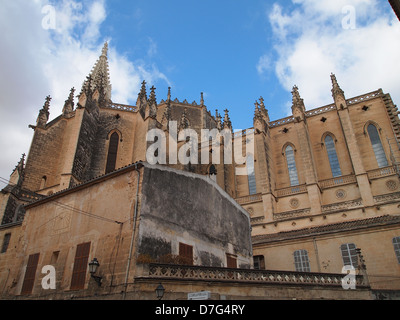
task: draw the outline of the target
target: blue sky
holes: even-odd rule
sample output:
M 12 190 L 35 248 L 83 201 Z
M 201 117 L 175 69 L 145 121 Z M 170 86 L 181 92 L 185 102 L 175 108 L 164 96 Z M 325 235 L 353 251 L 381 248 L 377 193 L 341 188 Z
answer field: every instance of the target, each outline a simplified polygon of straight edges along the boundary
M 0 161 L 0 176 L 8 178 L 22 153 L 28 153 L 33 131 L 27 126 L 34 123 L 47 95 L 52 95 L 51 119 L 59 115 L 72 86 L 79 92 L 83 81 L 100 55 L 104 42 L 109 41 L 109 57 L 113 101 L 117 103 L 135 104 L 140 85 L 143 80 L 156 87 L 158 101 L 166 98 L 168 85 L 172 87 L 172 98 L 200 102 L 200 92 L 204 92 L 206 105 L 211 112 L 228 108 L 235 130 L 252 127 L 255 100 L 263 96 L 272 121 L 288 116 L 290 112 L 292 86 L 297 85 L 308 110 L 332 103 L 330 73 L 334 72 L 347 97 L 352 97 L 382 88 L 386 92 L 391 94 L 395 103 L 400 103 L 400 23 L 386 0 L 301 0 L 269 1 L 219 0 L 215 1 L 173 0 L 3 0 L 0 15 L 0 39 L 2 46 L 0 53 L 0 135 L 0 148 L 4 151 Z
M 168 84 L 172 86 L 172 95 L 181 100 L 186 99 L 190 102 L 200 100 L 200 92 L 204 92 L 208 108 L 213 112 L 216 107 L 220 110 L 229 109 L 236 128 L 252 127 L 254 101 L 262 95 L 274 100 L 278 104 L 284 104 L 290 97 L 273 75 L 259 75 L 256 66 L 261 56 L 271 49 L 270 37 L 271 28 L 265 16 L 272 5 L 264 1 L 194 1 L 120 1 L 113 0 L 106 4 L 109 9 L 108 23 L 102 28 L 104 34 L 112 37 L 111 44 L 126 55 L 131 62 L 141 58 L 148 66 L 155 65 L 168 79 L 168 83 L 159 80 L 156 84 L 160 99 L 166 97 Z M 278 109 L 275 116 L 281 117 Z

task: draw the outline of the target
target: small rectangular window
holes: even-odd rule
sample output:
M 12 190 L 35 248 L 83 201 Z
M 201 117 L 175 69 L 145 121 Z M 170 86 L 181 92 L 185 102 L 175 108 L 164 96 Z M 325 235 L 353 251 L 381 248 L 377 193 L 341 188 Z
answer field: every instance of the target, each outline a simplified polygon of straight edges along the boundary
M 254 265 L 254 269 L 259 270 L 264 270 L 265 268 L 265 263 L 264 256 L 260 255 L 258 256 L 254 256 L 253 259 Z
M 294 252 L 294 256 L 295 266 L 296 271 L 301 272 L 310 272 L 310 265 L 308 256 L 308 252 L 305 250 L 298 250 Z
M 193 246 L 187 245 L 183 243 L 179 243 L 179 255 L 181 259 L 181 263 L 185 265 L 193 265 Z
M 230 255 L 231 254 L 226 254 L 227 260 L 227 268 L 237 268 L 237 260 L 236 256 Z
M 0 253 L 6 253 L 8 249 L 9 244 L 11 236 L 11 235 L 12 234 L 8 233 L 4 235 L 3 241 L 2 248 Z
M 345 244 L 341 245 L 341 250 L 343 262 L 344 267 L 345 266 L 352 266 L 357 269 L 358 265 L 356 248 L 355 244 L 351 243 L 347 243 L 349 244 Z

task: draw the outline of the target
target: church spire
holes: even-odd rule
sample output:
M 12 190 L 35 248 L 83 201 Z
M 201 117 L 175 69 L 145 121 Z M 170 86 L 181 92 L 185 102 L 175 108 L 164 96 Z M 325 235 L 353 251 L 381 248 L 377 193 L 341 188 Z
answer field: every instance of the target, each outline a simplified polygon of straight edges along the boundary
M 86 93 L 88 97 L 97 90 L 98 90 L 101 96 L 107 101 L 111 101 L 111 88 L 109 70 L 108 60 L 107 56 L 108 52 L 108 42 L 105 42 L 103 47 L 101 56 L 100 56 L 89 75 L 84 83 L 82 87 L 82 92 Z

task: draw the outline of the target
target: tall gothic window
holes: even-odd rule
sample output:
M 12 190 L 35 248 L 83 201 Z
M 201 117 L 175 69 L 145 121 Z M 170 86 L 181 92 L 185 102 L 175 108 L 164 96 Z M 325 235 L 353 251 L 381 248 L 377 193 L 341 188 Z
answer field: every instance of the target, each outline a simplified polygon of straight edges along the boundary
M 256 194 L 257 192 L 256 185 L 255 170 L 254 163 L 254 159 L 252 155 L 248 155 L 246 164 L 247 166 L 247 170 L 249 189 L 249 194 L 252 195 Z
M 290 181 L 291 186 L 295 186 L 299 185 L 299 182 L 297 170 L 295 159 L 294 151 L 292 146 L 288 145 L 285 150 L 286 158 L 288 169 Z
M 119 141 L 119 136 L 116 132 L 111 135 L 110 140 L 108 154 L 106 168 L 106 174 L 111 172 L 115 170 L 116 168 L 116 164 L 117 156 Z
M 327 152 L 330 165 L 333 177 L 338 177 L 342 175 L 335 147 L 335 144 L 333 138 L 329 135 L 327 135 L 325 139 L 325 145 Z
M 371 123 L 368 127 L 368 132 L 375 155 L 378 165 L 379 169 L 380 168 L 388 166 L 388 163 L 383 147 L 377 128 L 372 124 Z

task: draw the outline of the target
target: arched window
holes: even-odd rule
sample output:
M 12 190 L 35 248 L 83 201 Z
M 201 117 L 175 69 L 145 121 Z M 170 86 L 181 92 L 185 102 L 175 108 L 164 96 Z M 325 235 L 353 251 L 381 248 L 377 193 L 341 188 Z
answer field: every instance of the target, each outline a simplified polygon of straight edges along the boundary
M 291 145 L 288 145 L 285 150 L 286 158 L 288 169 L 290 181 L 291 186 L 295 186 L 299 185 L 299 182 L 297 170 L 295 159 L 295 156 L 293 148 Z
M 325 138 L 325 145 L 327 152 L 330 165 L 333 177 L 338 177 L 342 175 L 335 147 L 335 144 L 333 138 L 329 135 L 328 134 Z
M 46 188 L 47 181 L 47 177 L 45 176 L 43 176 L 41 181 L 40 190 L 42 190 Z
M 400 237 L 396 237 L 392 239 L 393 244 L 396 257 L 400 265 Z
M 257 193 L 256 185 L 255 170 L 254 163 L 254 159 L 252 155 L 248 155 L 247 158 L 246 162 L 248 179 L 249 189 L 249 195 L 253 195 Z
M 380 168 L 388 166 L 388 162 L 384 151 L 378 131 L 374 124 L 370 124 L 368 127 L 368 134 L 370 138 L 373 149 L 378 165 L 379 169 Z
M 309 261 L 308 254 L 307 250 L 298 250 L 294 252 L 294 257 L 295 267 L 297 272 L 310 272 L 310 265 Z
M 111 135 L 110 140 L 108 154 L 106 168 L 106 174 L 112 172 L 116 169 L 116 164 L 117 156 L 119 141 L 119 135 L 115 132 Z

